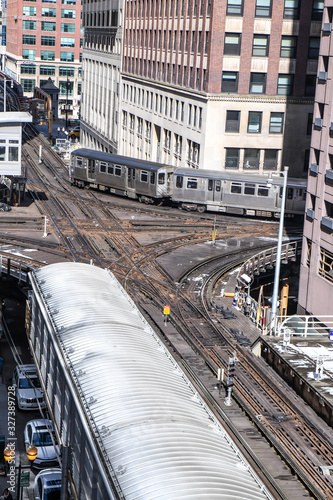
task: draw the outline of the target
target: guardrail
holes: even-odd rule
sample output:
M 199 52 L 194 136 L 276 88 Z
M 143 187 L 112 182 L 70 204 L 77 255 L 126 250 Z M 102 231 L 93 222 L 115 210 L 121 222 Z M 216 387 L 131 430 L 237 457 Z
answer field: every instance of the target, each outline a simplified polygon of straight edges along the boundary
M 23 259 L 21 260 L 8 255 L 0 254 L 0 278 L 4 276 L 10 276 L 17 279 L 19 283 L 28 284 L 29 281 L 28 274 L 31 270 L 40 267 L 36 264 L 35 266 L 31 264 L 27 264 Z

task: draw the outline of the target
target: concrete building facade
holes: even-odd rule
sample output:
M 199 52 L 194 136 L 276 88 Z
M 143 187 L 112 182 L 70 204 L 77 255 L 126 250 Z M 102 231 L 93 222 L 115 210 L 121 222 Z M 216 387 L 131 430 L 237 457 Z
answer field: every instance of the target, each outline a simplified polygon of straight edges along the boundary
M 60 89 L 59 100 L 59 116 L 65 116 L 66 105 L 69 117 L 78 118 L 80 114 L 80 107 L 82 76 L 81 77 L 83 34 L 81 23 L 81 0 L 7 0 L 6 15 L 6 54 L 4 62 L 4 72 L 22 84 L 24 95 L 33 96 L 34 86 L 43 87 L 51 76 L 52 82 Z
M 104 33 L 102 7 L 93 3 L 83 2 L 83 15 L 85 30 L 83 119 L 85 130 L 83 137 L 84 145 L 144 159 L 197 168 L 245 170 L 260 172 L 282 170 L 284 165 L 290 166 L 290 176 L 300 177 L 307 175 L 313 106 L 321 28 L 323 2 L 308 0 L 201 0 L 127 0 L 120 5 L 118 18 L 119 50 L 117 57 L 107 54 L 106 44 L 96 42 L 93 49 L 86 35 L 90 32 Z M 95 79 L 103 81 L 105 73 L 119 84 L 119 93 L 112 96 L 118 103 L 116 127 L 107 131 L 102 125 L 109 101 L 107 89 L 100 89 L 102 101 L 99 106 L 93 105 L 98 86 Z M 100 130 L 96 133 L 95 123 L 100 123 Z M 87 26 L 91 19 L 95 27 Z M 116 7 L 117 2 L 108 1 Z
M 316 93 L 315 97 L 313 126 L 310 156 L 310 164 L 308 180 L 308 190 L 306 204 L 306 216 L 304 225 L 302 258 L 301 263 L 299 295 L 299 301 L 300 309 L 316 316 L 332 314 L 333 280 L 333 123 L 332 119 L 333 113 L 333 39 L 332 32 L 333 0 L 325 0 L 323 19 Z

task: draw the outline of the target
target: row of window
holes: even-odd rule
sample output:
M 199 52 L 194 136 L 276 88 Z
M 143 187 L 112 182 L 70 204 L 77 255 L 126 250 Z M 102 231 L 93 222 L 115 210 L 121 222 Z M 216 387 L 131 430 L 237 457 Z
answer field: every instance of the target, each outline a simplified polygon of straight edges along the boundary
M 252 55 L 254 57 L 268 57 L 269 53 L 269 42 L 270 36 L 263 34 L 253 34 Z M 225 33 L 224 50 L 224 55 L 240 55 L 241 51 L 241 33 Z M 296 58 L 298 36 L 290 36 L 282 35 L 281 39 L 280 56 L 282 58 Z M 308 59 L 317 60 L 319 55 L 320 37 L 309 37 L 308 54 Z
M 248 111 L 247 133 L 261 133 L 263 112 L 259 111 Z M 225 131 L 238 133 L 240 127 L 241 111 L 231 110 L 227 110 L 226 115 L 226 120 Z M 269 133 L 276 134 L 283 134 L 284 112 L 270 112 Z
M 129 29 L 126 34 L 126 44 L 133 47 L 144 47 L 161 48 L 171 50 L 172 47 L 175 51 L 177 50 L 182 51 L 184 46 L 185 51 L 201 53 L 203 48 L 206 55 L 208 52 L 209 31 L 175 31 L 149 30 Z
M 130 18 L 157 17 L 161 18 L 170 16 L 174 13 L 182 17 L 186 16 L 197 16 L 210 15 L 211 5 L 211 1 L 208 0 L 206 14 L 204 11 L 204 0 L 191 2 L 187 2 L 187 9 L 185 9 L 185 0 L 165 0 L 158 5 L 148 0 L 140 2 L 134 1 L 130 1 L 128 10 Z M 283 17 L 286 19 L 299 19 L 300 12 L 301 0 L 285 0 L 284 3 Z M 255 5 L 255 17 L 268 18 L 272 17 L 273 0 L 256 0 Z M 244 0 L 227 0 L 226 13 L 229 16 L 243 16 Z M 321 21 L 324 5 L 324 1 L 318 0 L 313 0 L 311 19 L 317 21 Z
M 284 0 L 284 6 L 283 17 L 286 19 L 299 19 L 300 13 L 301 0 Z M 256 0 L 255 11 L 255 17 L 271 18 L 272 14 L 273 0 Z M 227 15 L 232 16 L 243 16 L 244 0 L 227 0 Z M 321 21 L 323 12 L 324 4 L 324 0 L 313 0 L 311 18 L 314 21 Z
M 40 53 L 40 57 L 42 61 L 55 61 L 55 51 L 41 50 Z M 65 62 L 74 62 L 75 58 L 74 57 L 74 52 L 62 51 L 60 53 L 60 61 Z M 36 60 L 36 50 L 32 49 L 22 49 L 22 57 L 23 59 L 32 60 Z M 82 54 L 80 54 L 80 63 L 82 59 Z
M 74 82 L 68 81 L 63 81 L 59 80 L 58 84 L 59 90 L 59 95 L 70 97 L 74 95 Z M 36 79 L 31 79 L 21 78 L 20 81 L 22 88 L 23 92 L 33 92 L 36 85 Z M 77 88 L 77 94 L 81 96 L 82 88 L 82 83 L 78 81 Z M 38 85 L 39 87 L 43 87 L 49 80 L 40 79 Z M 60 105 L 60 100 L 59 103 Z
M 61 33 L 75 33 L 75 24 L 73 23 L 61 23 Z M 41 24 L 41 30 L 44 31 L 56 31 L 56 22 L 52 22 L 42 21 Z M 32 31 L 36 30 L 36 21 L 34 20 L 23 20 L 23 30 L 28 30 Z M 82 28 L 81 31 L 82 33 Z
M 57 37 L 53 36 L 42 35 L 39 43 L 42 45 L 47 46 L 55 46 L 56 44 L 56 38 Z M 75 46 L 75 38 L 64 37 L 60 37 L 60 46 L 63 47 L 67 47 L 74 48 Z M 23 45 L 36 45 L 36 35 L 28 34 L 23 34 L 22 41 Z M 83 43 L 83 39 L 80 39 L 80 48 L 82 48 Z
M 65 5 L 76 5 L 76 0 L 61 0 L 61 3 Z M 42 0 L 43 3 L 55 3 L 58 1 L 56 0 Z M 24 0 L 23 1 L 35 2 L 38 0 Z
M 61 9 L 61 18 L 65 18 L 74 19 L 76 18 L 76 10 L 68 9 Z M 37 14 L 37 8 L 33 6 L 23 6 L 23 16 L 36 16 Z M 47 7 L 46 8 L 42 8 L 42 16 L 47 17 L 56 17 L 56 9 Z
M 0 162 L 6 161 L 9 162 L 18 162 L 19 158 L 19 142 L 18 140 L 10 139 L 0 139 Z
M 56 66 L 46 65 L 39 65 L 39 75 L 56 76 Z M 35 64 L 29 63 L 21 63 L 21 74 L 36 74 L 36 70 L 37 68 Z M 61 66 L 58 68 L 59 76 L 74 77 L 75 73 L 75 68 L 67 66 Z M 78 70 L 78 77 L 80 78 L 82 75 L 82 70 L 81 66 Z
M 222 74 L 222 78 L 221 93 L 238 93 L 238 87 L 239 73 L 235 71 L 224 71 Z M 249 92 L 251 94 L 265 94 L 266 90 L 266 83 L 267 73 L 250 73 Z M 294 74 L 278 74 L 276 92 L 277 95 L 292 95 L 293 91 L 294 78 Z M 304 94 L 306 96 L 314 96 L 316 83 L 316 75 L 306 75 Z
M 264 197 L 268 197 L 269 193 L 269 188 L 265 185 L 257 185 L 254 183 L 247 182 L 243 183 L 239 182 L 230 182 L 230 193 L 235 194 L 242 194 L 247 195 Z M 185 183 L 185 188 L 190 189 L 197 189 L 200 187 L 198 178 L 190 177 L 186 177 L 178 175 L 176 177 L 176 187 L 182 189 Z M 221 181 L 209 179 L 207 183 L 207 191 L 213 191 L 215 186 L 215 191 L 220 192 L 221 190 Z
M 259 170 L 260 164 L 261 162 L 263 170 L 277 170 L 278 164 L 278 156 L 279 150 L 273 149 L 259 150 L 261 149 L 249 148 L 244 149 L 236 148 L 225 148 L 225 169 L 239 169 L 241 165 L 241 156 L 242 158 L 242 166 L 244 170 Z

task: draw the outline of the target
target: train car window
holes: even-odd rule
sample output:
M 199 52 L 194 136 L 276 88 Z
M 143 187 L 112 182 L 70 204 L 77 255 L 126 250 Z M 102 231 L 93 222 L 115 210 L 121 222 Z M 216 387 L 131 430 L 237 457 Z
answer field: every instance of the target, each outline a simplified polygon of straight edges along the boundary
M 165 174 L 166 173 L 162 172 L 158 174 L 158 183 L 159 185 L 163 185 L 165 182 Z
M 114 167 L 111 165 L 109 165 L 107 170 L 108 174 L 113 175 L 114 173 Z
M 231 184 L 230 192 L 233 193 L 240 194 L 242 190 L 242 188 L 241 183 L 233 182 Z
M 183 177 L 178 175 L 177 177 L 176 175 L 176 187 L 178 188 L 182 188 L 183 186 Z
M 244 192 L 244 194 L 249 195 L 254 195 L 255 193 L 255 184 L 249 183 L 245 183 Z
M 306 199 L 306 191 L 304 188 L 302 199 L 304 202 Z
M 78 167 L 82 167 L 83 163 L 83 158 L 81 157 L 77 157 L 76 160 L 76 166 Z
M 213 189 L 213 180 L 209 179 L 208 182 L 208 191 L 212 191 Z
M 100 165 L 100 172 L 102 173 L 106 173 L 107 165 L 105 162 L 101 162 Z
M 287 199 L 293 199 L 294 192 L 292 191 L 294 191 L 293 188 L 288 188 L 287 191 Z
M 267 186 L 263 185 L 259 185 L 258 188 L 258 196 L 263 196 L 268 197 L 269 192 L 269 188 Z
M 88 169 L 90 173 L 95 173 L 95 160 L 89 159 L 88 162 Z
M 150 179 L 150 184 L 155 184 L 155 172 L 151 172 Z
M 141 173 L 140 178 L 141 182 L 148 182 L 148 172 L 146 171 L 141 171 Z
M 215 183 L 215 188 L 216 192 L 220 192 L 221 190 L 221 181 L 217 180 Z
M 115 166 L 115 175 L 117 176 L 121 176 L 122 170 L 121 166 Z
M 187 183 L 187 188 L 190 189 L 197 189 L 198 181 L 196 178 L 188 178 Z

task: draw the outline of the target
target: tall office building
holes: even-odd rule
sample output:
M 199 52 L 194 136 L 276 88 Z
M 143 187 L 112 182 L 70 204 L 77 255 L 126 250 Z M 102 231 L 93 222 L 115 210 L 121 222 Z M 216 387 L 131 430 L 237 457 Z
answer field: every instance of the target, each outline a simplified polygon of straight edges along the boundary
M 332 314 L 333 282 L 333 120 L 333 42 L 332 30 L 333 0 L 325 0 L 319 60 L 318 75 L 314 109 L 314 116 L 310 156 L 310 162 L 306 208 L 306 216 L 304 225 L 303 246 L 301 265 L 299 293 L 299 306 L 305 311 L 316 316 Z
M 260 171 L 282 170 L 288 164 L 292 176 L 306 176 L 308 163 L 313 106 L 323 7 L 323 2 L 307 0 L 129 0 L 122 2 L 108 0 L 108 8 L 117 10 L 117 26 L 107 22 L 105 4 L 83 1 L 85 36 L 84 58 L 83 135 L 84 145 L 150 160 L 155 160 L 181 166 L 203 168 Z
M 4 62 L 4 71 L 12 77 L 21 83 L 25 95 L 32 96 L 35 86 L 42 87 L 47 83 L 49 76 L 59 89 L 59 115 L 65 115 L 65 106 L 68 105 L 68 116 L 76 118 L 80 115 L 81 83 L 81 64 L 83 37 L 81 25 L 81 0 L 7 0 L 6 15 L 6 54 Z

